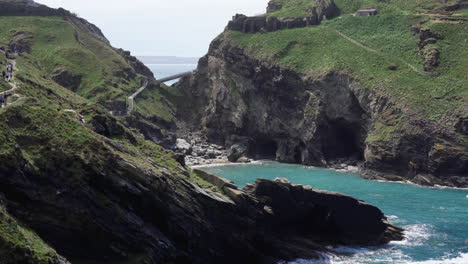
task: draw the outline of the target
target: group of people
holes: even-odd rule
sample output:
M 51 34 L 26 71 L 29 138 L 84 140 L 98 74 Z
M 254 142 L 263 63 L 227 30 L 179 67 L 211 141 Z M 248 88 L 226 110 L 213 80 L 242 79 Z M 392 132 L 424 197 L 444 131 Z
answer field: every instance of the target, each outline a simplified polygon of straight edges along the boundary
M 13 65 L 10 63 L 8 63 L 6 69 L 6 71 L 2 71 L 2 78 L 7 81 L 9 81 L 13 79 Z

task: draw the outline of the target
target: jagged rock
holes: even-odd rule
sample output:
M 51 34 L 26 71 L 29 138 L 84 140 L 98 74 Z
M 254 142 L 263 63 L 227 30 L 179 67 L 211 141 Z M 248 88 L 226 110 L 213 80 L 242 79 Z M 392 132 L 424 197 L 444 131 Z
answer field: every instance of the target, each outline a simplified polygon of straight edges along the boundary
M 248 146 L 244 143 L 239 143 L 241 144 L 236 144 L 234 145 L 229 148 L 227 156 L 229 161 L 233 162 L 237 162 L 242 156 L 247 154 L 248 150 Z
M 231 30 L 240 31 L 246 33 L 269 32 L 283 29 L 287 29 L 303 27 L 314 25 L 318 25 L 326 17 L 332 17 L 338 14 L 339 12 L 333 1 L 323 0 L 318 0 L 317 2 L 318 6 L 311 8 L 310 12 L 310 16 L 300 18 L 284 19 L 280 19 L 273 17 L 260 16 L 250 17 L 240 14 L 236 14 L 228 24 L 226 29 Z M 276 4 L 276 2 L 271 1 L 268 10 L 272 10 L 277 8 L 281 8 L 281 5 Z M 267 11 L 272 12 L 274 11 Z
M 281 232 L 302 234 L 306 236 L 310 233 L 319 238 L 325 236 L 334 244 L 379 244 L 386 243 L 392 240 L 402 240 L 403 236 L 400 229 L 388 223 L 386 218 L 379 209 L 355 198 L 338 193 L 318 190 L 314 189 L 309 186 L 293 185 L 286 179 L 278 179 L 274 181 L 258 179 L 253 186 L 249 186 L 244 189 L 247 193 L 257 198 L 264 206 L 268 206 L 274 215 L 272 226 L 281 227 Z
M 131 53 L 122 49 L 116 49 L 117 52 L 124 57 L 124 58 L 132 67 L 136 72 L 140 74 L 150 78 L 154 78 L 154 73 L 145 65 L 135 57 L 131 55 Z
M 70 90 L 75 92 L 80 87 L 82 78 L 82 75 L 74 73 L 64 69 L 59 69 L 52 73 L 52 74 L 51 78 L 58 84 Z
M 145 139 L 150 140 L 157 143 L 165 148 L 170 149 L 174 146 L 176 142 L 176 138 L 173 133 L 167 132 L 165 124 L 167 125 L 165 122 L 149 122 L 141 118 L 138 118 L 132 115 L 133 116 L 125 116 L 125 122 L 131 127 L 137 129 L 140 133 L 144 135 Z M 157 126 L 158 123 L 162 124 L 161 126 Z
M 271 13 L 279 10 L 282 8 L 282 4 L 276 0 L 270 0 L 268 3 L 267 9 L 267 13 Z

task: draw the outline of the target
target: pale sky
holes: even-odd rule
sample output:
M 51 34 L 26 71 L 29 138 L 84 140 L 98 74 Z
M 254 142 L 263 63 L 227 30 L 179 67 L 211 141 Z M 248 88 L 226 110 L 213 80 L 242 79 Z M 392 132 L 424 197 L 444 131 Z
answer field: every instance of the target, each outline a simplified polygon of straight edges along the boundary
M 199 57 L 205 54 L 212 39 L 222 32 L 228 21 L 237 13 L 252 15 L 264 13 L 269 0 L 129 0 L 34 0 L 52 7 L 62 7 L 68 10 L 75 12 L 80 16 L 97 25 L 111 42 L 113 46 L 129 50 L 135 55 L 143 55 Z

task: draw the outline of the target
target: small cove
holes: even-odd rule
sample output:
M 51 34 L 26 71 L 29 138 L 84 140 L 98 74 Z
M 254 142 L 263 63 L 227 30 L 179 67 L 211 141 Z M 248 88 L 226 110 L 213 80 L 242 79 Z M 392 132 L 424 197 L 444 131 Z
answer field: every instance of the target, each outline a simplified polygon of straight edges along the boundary
M 254 183 L 256 178 L 274 179 L 278 177 L 285 178 L 296 184 L 310 185 L 315 188 L 343 193 L 365 201 L 380 208 L 392 223 L 405 228 L 406 240 L 399 242 L 393 242 L 385 246 L 372 248 L 344 247 L 335 249 L 343 254 L 339 256 L 325 256 L 323 261 L 300 260 L 295 262 L 300 264 L 319 263 L 400 263 L 449 264 L 468 263 L 468 189 L 430 188 L 409 184 L 372 181 L 363 179 L 356 173 L 348 173 L 320 168 L 270 162 L 258 164 L 236 165 L 206 167 L 202 169 L 208 172 L 213 173 L 233 181 L 241 188 L 248 183 Z

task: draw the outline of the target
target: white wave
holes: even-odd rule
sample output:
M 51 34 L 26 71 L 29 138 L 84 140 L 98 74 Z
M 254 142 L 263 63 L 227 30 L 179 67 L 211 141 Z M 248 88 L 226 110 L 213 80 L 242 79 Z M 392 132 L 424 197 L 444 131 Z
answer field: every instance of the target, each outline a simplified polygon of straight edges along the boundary
M 218 167 L 237 166 L 242 166 L 257 165 L 274 164 L 278 163 L 278 162 L 271 160 L 253 160 L 249 163 L 238 163 L 228 162 L 212 163 L 197 165 L 188 166 L 191 168 L 198 168 L 196 169 L 205 168 Z
M 326 258 L 328 259 L 311 260 L 297 260 L 293 262 L 289 262 L 289 264 L 366 264 L 377 263 L 400 264 L 468 264 L 468 253 L 462 253 L 455 257 L 448 256 L 444 258 L 438 259 L 433 259 L 422 261 L 412 261 L 409 257 L 404 255 L 401 251 L 397 250 L 380 250 L 374 251 L 364 250 L 351 257 L 339 256 L 341 257 L 334 256 Z
M 394 241 L 390 243 L 391 245 L 414 246 L 423 245 L 426 241 L 430 239 L 434 232 L 432 226 L 427 224 L 420 224 L 418 225 L 412 225 L 404 226 L 405 232 L 404 230 L 405 239 L 402 241 Z
M 441 259 L 432 259 L 424 261 L 412 262 L 410 263 L 413 264 L 467 264 L 468 262 L 468 253 L 461 253 L 461 254 L 455 257 L 448 257 Z
M 348 247 L 344 246 L 335 248 L 330 247 L 328 248 L 340 254 L 336 256 L 334 255 L 324 254 L 322 259 L 318 260 L 298 260 L 290 264 L 359 264 L 382 263 L 392 263 L 405 264 L 412 263 L 413 259 L 409 256 L 404 254 L 402 247 L 411 247 L 423 245 L 434 235 L 434 231 L 432 225 L 422 224 L 416 224 L 412 225 L 402 226 L 405 230 L 405 240 L 401 241 L 392 242 L 385 246 L 379 247 Z M 434 264 L 438 262 L 429 262 L 418 263 L 419 264 Z M 390 219 L 398 219 L 398 216 L 389 216 Z M 440 264 L 452 264 L 452 262 L 443 262 Z M 462 264 L 467 264 L 467 262 Z
M 387 219 L 391 221 L 394 220 L 398 219 L 399 217 L 394 215 L 391 215 L 387 216 Z

